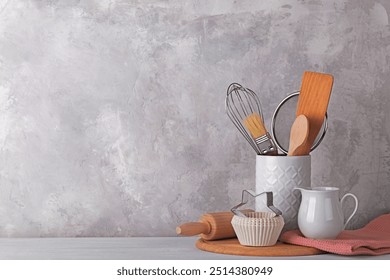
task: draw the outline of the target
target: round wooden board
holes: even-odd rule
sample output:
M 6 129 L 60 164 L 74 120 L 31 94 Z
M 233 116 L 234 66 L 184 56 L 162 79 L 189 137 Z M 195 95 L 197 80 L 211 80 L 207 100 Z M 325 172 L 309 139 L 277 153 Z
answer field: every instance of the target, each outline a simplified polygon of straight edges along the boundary
M 222 254 L 238 255 L 245 256 L 301 256 L 322 254 L 326 253 L 318 249 L 314 248 L 295 245 L 288 244 L 279 242 L 273 246 L 265 247 L 251 247 L 243 246 L 239 244 L 238 239 L 235 238 L 231 239 L 226 239 L 220 240 L 208 241 L 201 239 L 197 240 L 196 247 L 201 250 L 211 252 Z

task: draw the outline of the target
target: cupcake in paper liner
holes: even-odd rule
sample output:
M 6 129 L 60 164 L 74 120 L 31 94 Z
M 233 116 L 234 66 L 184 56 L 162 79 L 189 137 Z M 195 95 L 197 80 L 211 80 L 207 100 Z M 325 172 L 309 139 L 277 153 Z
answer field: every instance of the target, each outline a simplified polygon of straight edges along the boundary
M 270 246 L 275 245 L 279 237 L 284 226 L 284 220 L 282 216 L 282 212 L 273 205 L 273 192 L 265 192 L 257 194 L 250 190 L 243 190 L 241 203 L 233 207 L 231 210 L 234 214 L 231 223 L 241 245 L 248 246 Z M 255 198 L 260 195 L 266 194 L 267 202 L 267 206 L 272 212 L 244 212 L 239 210 L 238 208 L 246 204 L 248 201 L 246 193 Z
M 239 241 L 241 245 L 248 246 L 270 246 L 275 245 L 279 237 L 284 225 L 284 220 L 282 216 L 276 216 L 275 213 L 265 212 L 249 212 L 251 213 L 246 213 L 246 217 L 234 215 L 231 223 Z

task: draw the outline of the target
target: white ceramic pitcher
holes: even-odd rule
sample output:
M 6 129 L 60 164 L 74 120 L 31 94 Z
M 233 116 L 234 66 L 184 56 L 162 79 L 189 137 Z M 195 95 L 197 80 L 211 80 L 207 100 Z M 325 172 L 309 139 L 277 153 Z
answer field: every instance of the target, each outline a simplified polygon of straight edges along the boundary
M 356 212 L 358 207 L 358 200 L 356 196 L 350 193 L 344 195 L 340 201 L 339 198 L 339 189 L 334 187 L 319 187 L 311 189 L 295 188 L 295 190 L 301 190 L 302 198 L 298 213 L 298 226 L 303 235 L 309 238 L 318 239 L 332 239 L 337 237 L 339 233 L 343 230 Z M 342 205 L 346 197 L 349 196 L 353 197 L 355 201 L 355 207 L 352 213 L 344 224 L 344 215 L 342 209 Z

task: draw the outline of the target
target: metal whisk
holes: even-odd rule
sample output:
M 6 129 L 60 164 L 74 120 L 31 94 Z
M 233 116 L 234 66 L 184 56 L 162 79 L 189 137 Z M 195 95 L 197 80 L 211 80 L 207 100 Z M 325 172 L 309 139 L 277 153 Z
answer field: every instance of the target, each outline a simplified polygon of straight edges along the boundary
M 236 127 L 255 151 L 259 155 L 269 155 L 277 154 L 277 148 L 272 138 L 265 128 L 263 121 L 263 116 L 260 101 L 256 93 L 249 89 L 244 87 L 237 83 L 233 83 L 228 87 L 225 105 L 226 113 Z

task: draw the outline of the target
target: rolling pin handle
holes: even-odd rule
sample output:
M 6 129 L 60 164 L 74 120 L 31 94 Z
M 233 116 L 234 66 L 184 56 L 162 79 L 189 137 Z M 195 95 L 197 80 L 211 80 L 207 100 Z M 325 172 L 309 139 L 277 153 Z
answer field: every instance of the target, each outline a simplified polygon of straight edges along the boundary
M 210 233 L 211 229 L 210 224 L 207 222 L 189 222 L 191 223 L 186 223 L 181 225 L 176 228 L 176 233 L 180 235 L 188 236 L 192 236 L 200 234 L 206 234 Z

